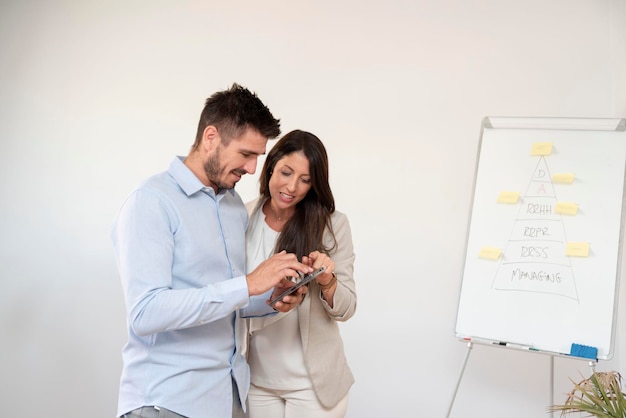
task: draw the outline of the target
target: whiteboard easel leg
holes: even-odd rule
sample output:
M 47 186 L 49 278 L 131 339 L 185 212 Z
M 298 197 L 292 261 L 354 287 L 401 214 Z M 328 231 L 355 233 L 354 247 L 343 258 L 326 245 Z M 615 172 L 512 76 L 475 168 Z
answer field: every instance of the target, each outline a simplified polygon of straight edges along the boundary
M 551 355 L 550 358 L 550 405 L 554 405 L 554 356 Z M 551 416 L 554 417 L 554 412 L 551 412 Z
M 466 354 L 460 373 L 449 407 L 446 417 L 449 418 L 453 407 L 457 392 L 461 382 L 463 374 L 467 364 L 472 347 L 473 349 L 473 344 L 470 340 L 467 345 L 468 350 L 467 350 Z
M 592 374 L 595 374 L 596 370 L 595 369 L 596 362 L 592 361 L 589 361 L 589 365 L 591 369 Z

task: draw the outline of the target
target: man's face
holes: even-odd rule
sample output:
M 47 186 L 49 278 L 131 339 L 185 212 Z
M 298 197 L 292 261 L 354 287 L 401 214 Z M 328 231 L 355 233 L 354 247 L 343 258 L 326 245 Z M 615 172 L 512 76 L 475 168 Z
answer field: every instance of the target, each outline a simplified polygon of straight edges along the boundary
M 204 170 L 207 177 L 214 187 L 221 189 L 232 189 L 244 174 L 253 174 L 256 170 L 258 156 L 264 154 L 266 149 L 267 139 L 257 131 L 252 129 L 248 129 L 239 137 L 232 138 L 228 145 L 224 146 L 220 137 L 212 154 L 210 154 L 204 164 Z

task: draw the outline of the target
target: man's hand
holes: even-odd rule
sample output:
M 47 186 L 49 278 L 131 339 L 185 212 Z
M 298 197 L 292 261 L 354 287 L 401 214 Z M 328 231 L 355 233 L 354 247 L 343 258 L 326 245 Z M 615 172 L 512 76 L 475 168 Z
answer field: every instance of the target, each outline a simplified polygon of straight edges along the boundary
M 305 264 L 299 262 L 294 254 L 283 251 L 273 255 L 269 258 L 261 263 L 257 268 L 246 276 L 249 294 L 250 296 L 262 294 L 281 283 L 287 277 L 297 277 L 299 272 L 307 274 L 313 271 L 313 268 Z

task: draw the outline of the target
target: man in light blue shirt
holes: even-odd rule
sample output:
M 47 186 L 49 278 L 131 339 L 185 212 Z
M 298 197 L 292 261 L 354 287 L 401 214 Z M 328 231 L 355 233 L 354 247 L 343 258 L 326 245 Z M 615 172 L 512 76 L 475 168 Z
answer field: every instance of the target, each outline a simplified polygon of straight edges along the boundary
M 149 178 L 133 191 L 123 204 L 113 224 L 112 236 L 127 308 L 128 341 L 123 350 L 123 362 L 117 416 L 132 417 L 154 417 L 229 418 L 243 412 L 249 384 L 249 370 L 241 349 L 246 334 L 240 325 L 240 316 L 260 316 L 276 313 L 265 301 L 274 288 L 275 295 L 287 286 L 284 277 L 311 272 L 311 268 L 298 262 L 294 254 L 279 253 L 248 274 L 245 270 L 245 234 L 248 213 L 234 187 L 243 174 L 255 172 L 258 156 L 265 153 L 267 141 L 280 135 L 280 124 L 255 94 L 235 83 L 231 88 L 208 97 L 201 115 L 195 142 L 187 157 L 175 157 L 167 171 Z M 302 295 L 293 295 L 274 305 L 276 310 L 288 311 L 298 304 Z

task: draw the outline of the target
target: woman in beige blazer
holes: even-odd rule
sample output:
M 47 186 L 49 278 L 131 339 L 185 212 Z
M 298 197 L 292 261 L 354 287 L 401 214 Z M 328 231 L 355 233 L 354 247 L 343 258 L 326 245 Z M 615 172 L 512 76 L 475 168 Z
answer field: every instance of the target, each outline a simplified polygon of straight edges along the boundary
M 248 399 L 250 418 L 340 418 L 345 416 L 348 402 L 348 393 L 354 379 L 346 360 L 337 322 L 348 320 L 355 314 L 356 296 L 353 274 L 355 258 L 350 227 L 347 216 L 336 210 L 328 179 L 328 157 L 322 142 L 313 134 L 297 130 L 289 133 L 277 142 L 268 154 L 260 176 L 260 197 L 247 204 L 250 216 L 246 240 L 248 270 L 252 269 L 272 254 L 284 250 L 295 253 L 303 262 L 315 268 L 324 267 L 324 272 L 309 284 L 309 289 L 298 308 L 290 312 L 249 320 L 249 361 L 251 369 L 251 387 Z

